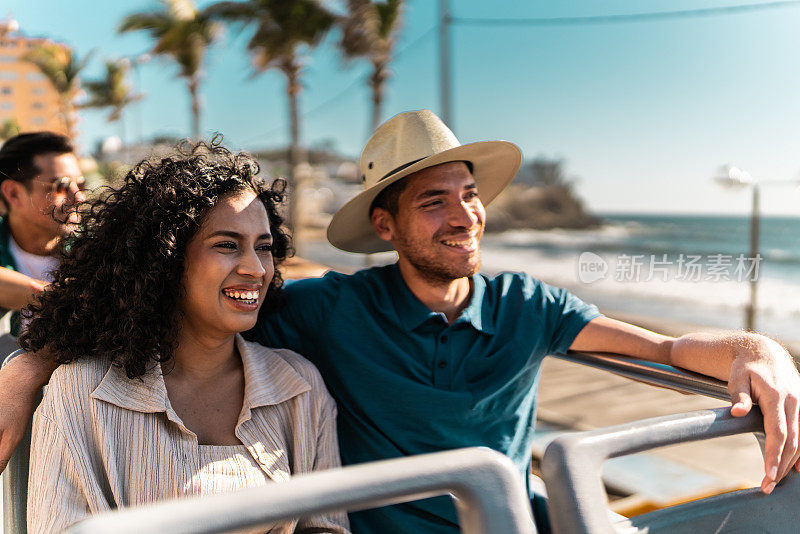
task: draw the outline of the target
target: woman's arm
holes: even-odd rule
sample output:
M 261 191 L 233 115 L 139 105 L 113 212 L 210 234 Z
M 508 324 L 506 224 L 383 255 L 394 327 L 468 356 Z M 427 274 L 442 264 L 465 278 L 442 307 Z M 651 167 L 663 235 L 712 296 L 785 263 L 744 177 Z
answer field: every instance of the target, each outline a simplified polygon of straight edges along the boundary
M 32 534 L 58 532 L 88 516 L 90 512 L 88 502 L 81 488 L 78 469 L 74 458 L 61 430 L 53 420 L 38 411 L 33 420 L 27 507 L 28 532 Z
M 19 310 L 25 306 L 32 300 L 35 295 L 44 290 L 47 285 L 45 282 L 30 277 L 26 275 L 4 267 L 0 267 L 0 308 L 15 310 Z

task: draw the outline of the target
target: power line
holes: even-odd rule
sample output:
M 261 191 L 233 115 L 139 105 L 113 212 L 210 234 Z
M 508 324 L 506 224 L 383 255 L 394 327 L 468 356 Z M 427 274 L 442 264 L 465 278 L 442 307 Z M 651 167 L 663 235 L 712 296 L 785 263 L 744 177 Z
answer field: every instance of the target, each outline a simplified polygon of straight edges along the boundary
M 560 26 L 636 22 L 656 20 L 707 17 L 765 10 L 777 8 L 795 7 L 800 5 L 800 0 L 789 0 L 754 4 L 738 5 L 677 11 L 626 14 L 576 17 L 534 18 L 461 18 L 455 17 L 450 19 L 452 23 L 464 25 L 483 26 L 506 26 L 510 25 L 527 26 Z
M 301 117 L 305 118 L 316 113 L 321 110 L 327 108 L 336 102 L 351 94 L 351 91 L 357 87 L 363 85 L 363 78 L 358 78 L 338 93 L 329 98 L 323 102 L 305 112 L 301 113 Z M 395 63 L 406 53 L 425 41 L 439 26 L 434 25 L 423 33 L 413 41 L 405 46 L 394 55 L 394 61 Z M 247 144 L 259 139 L 269 138 L 285 130 L 285 126 L 279 126 L 267 132 L 256 135 L 243 142 Z

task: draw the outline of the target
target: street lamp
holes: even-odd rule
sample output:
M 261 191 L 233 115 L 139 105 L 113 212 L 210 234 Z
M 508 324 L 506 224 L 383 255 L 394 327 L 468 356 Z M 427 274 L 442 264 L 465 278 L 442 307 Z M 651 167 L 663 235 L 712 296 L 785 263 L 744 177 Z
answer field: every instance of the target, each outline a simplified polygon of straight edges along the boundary
M 800 185 L 800 180 L 765 180 L 755 181 L 748 172 L 732 166 L 723 166 L 714 178 L 716 182 L 724 187 L 733 188 L 750 187 L 752 192 L 752 202 L 750 222 L 750 255 L 751 261 L 756 261 L 759 256 L 760 222 L 760 187 L 764 185 Z M 754 331 L 757 306 L 757 275 L 750 278 L 750 300 L 745 310 L 745 330 Z

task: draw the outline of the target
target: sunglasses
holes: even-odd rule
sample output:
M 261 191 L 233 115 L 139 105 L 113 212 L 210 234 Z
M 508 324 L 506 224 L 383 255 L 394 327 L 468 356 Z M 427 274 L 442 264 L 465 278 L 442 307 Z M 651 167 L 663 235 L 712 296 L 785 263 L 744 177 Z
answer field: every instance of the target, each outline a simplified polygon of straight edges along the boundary
M 66 194 L 70 189 L 73 183 L 78 191 L 84 191 L 86 188 L 86 183 L 85 178 L 81 176 L 73 178 L 65 176 L 56 178 L 50 181 L 40 180 L 34 180 L 51 187 L 51 192 L 55 194 Z

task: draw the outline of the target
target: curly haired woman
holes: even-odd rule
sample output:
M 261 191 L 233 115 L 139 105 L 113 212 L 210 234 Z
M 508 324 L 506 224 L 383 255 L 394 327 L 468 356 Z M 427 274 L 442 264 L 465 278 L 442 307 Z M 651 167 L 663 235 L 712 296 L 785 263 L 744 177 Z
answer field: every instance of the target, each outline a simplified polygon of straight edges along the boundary
M 335 430 L 335 406 L 315 368 L 295 352 L 270 349 L 244 341 L 238 333 L 254 327 L 259 312 L 280 305 L 282 278 L 276 268 L 290 253 L 289 237 L 283 232 L 276 206 L 282 199 L 282 182 L 268 189 L 256 176 L 259 167 L 251 158 L 211 144 L 156 162 L 142 162 L 128 174 L 123 185 L 86 204 L 81 231 L 68 243 L 51 289 L 26 310 L 31 322 L 19 342 L 28 351 L 47 350 L 63 363 L 54 374 L 34 419 L 28 514 L 30 532 L 56 532 L 92 513 L 190 495 L 204 495 L 284 481 L 291 475 L 340 465 Z M 276 526 L 273 532 L 347 532 L 346 515 L 334 514 Z

